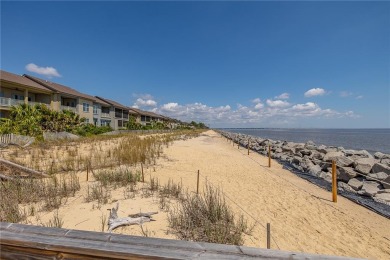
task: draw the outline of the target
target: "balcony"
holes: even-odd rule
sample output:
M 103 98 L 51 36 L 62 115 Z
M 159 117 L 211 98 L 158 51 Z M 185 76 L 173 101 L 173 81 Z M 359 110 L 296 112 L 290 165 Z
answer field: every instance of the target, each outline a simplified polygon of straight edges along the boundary
M 27 103 L 31 106 L 33 106 L 39 104 L 44 105 L 48 108 L 50 109 L 51 108 L 50 104 L 38 102 L 34 102 L 30 101 Z
M 72 111 L 76 113 L 77 111 L 76 107 L 66 106 L 62 106 L 61 104 L 61 110 L 68 110 Z
M 110 114 L 108 113 L 101 113 L 101 118 L 110 118 Z
M 20 104 L 24 104 L 24 100 L 20 100 L 9 98 L 0 97 L 0 106 L 7 107 L 15 106 L 16 105 Z

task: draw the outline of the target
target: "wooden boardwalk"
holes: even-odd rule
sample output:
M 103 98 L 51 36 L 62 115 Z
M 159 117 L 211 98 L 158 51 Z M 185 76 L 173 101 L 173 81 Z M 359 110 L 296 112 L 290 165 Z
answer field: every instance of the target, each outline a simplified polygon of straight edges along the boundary
M 43 227 L 19 224 L 0 222 L 0 258 L 3 259 L 348 259 L 348 258 L 281 251 L 246 247 L 174 240 L 151 238 L 106 233 Z

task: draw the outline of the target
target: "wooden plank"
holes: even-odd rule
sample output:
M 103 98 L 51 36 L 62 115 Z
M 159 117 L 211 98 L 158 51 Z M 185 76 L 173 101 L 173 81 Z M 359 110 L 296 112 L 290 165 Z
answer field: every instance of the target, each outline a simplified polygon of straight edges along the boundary
M 50 177 L 50 176 L 44 173 L 40 172 L 34 170 L 17 164 L 7 160 L 0 158 L 0 164 L 6 165 L 8 167 L 15 168 L 22 171 L 33 175 L 36 177 Z
M 253 248 L 238 246 L 224 245 L 151 238 L 141 237 L 85 231 L 41 227 L 18 224 L 0 223 L 0 234 L 1 258 L 4 259 L 245 259 L 250 258 L 265 259 L 352 259 L 349 258 L 319 255 Z

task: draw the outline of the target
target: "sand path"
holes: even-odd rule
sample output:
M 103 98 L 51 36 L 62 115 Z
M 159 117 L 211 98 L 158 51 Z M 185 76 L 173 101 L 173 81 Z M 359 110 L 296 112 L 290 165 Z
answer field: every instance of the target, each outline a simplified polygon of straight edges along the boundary
M 277 249 L 346 256 L 361 257 L 373 259 L 390 259 L 390 220 L 368 210 L 340 196 L 337 204 L 331 202 L 331 193 L 324 190 L 296 176 L 283 168 L 276 161 L 272 161 L 272 167 L 268 168 L 268 158 L 253 152 L 248 156 L 246 150 L 233 145 L 214 131 L 208 131 L 200 137 L 184 141 L 178 141 L 164 151 L 165 159 L 160 159 L 155 171 L 150 170 L 150 174 L 158 177 L 162 182 L 172 178 L 176 183 L 180 181 L 192 191 L 196 191 L 196 172 L 200 169 L 202 186 L 206 179 L 213 184 L 222 188 L 224 192 L 231 200 L 227 200 L 232 207 L 238 212 L 242 212 L 249 220 L 255 218 L 258 222 L 252 236 L 246 238 L 245 246 L 266 247 L 266 231 L 264 227 L 267 223 L 271 223 L 273 240 L 271 244 L 272 248 Z

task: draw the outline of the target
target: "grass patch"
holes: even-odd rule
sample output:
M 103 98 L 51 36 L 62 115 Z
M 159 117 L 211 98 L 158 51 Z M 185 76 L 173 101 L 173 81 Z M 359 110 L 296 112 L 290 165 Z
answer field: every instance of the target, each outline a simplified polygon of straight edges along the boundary
M 170 227 L 178 237 L 179 239 L 193 241 L 198 241 L 224 244 L 243 245 L 243 234 L 251 231 L 246 221 L 242 215 L 237 218 L 225 201 L 221 192 L 209 185 L 207 185 L 204 192 L 198 195 L 190 193 L 186 193 L 184 197 L 178 201 L 178 207 L 169 210 L 168 221 Z

